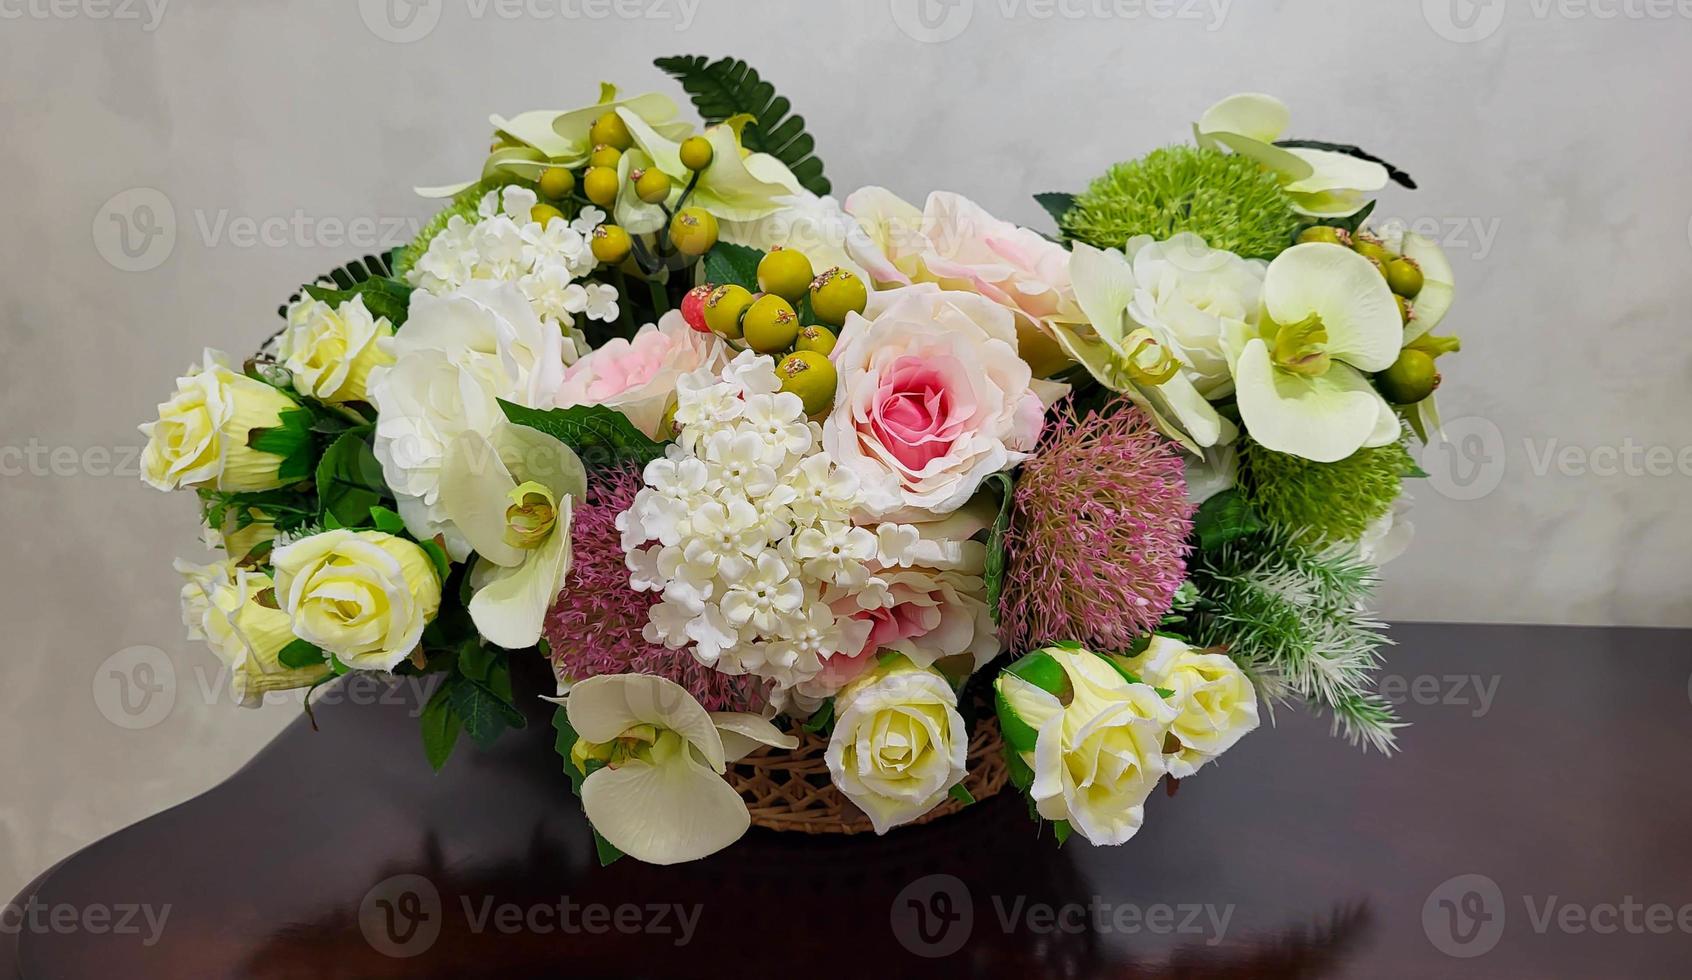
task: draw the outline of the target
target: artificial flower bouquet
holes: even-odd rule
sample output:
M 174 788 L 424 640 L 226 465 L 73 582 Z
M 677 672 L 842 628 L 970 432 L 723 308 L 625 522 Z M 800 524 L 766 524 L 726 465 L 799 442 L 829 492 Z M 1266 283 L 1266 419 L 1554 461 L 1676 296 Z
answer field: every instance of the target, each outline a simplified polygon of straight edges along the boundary
M 1368 222 L 1372 193 L 1409 178 L 1355 147 L 1286 139 L 1288 110 L 1266 95 L 1233 96 L 1204 113 L 1186 144 L 1114 166 L 1080 193 L 1038 195 L 1057 222 L 1054 236 L 1008 223 L 954 193 L 933 192 L 921 209 L 874 185 L 835 201 L 801 117 L 742 61 L 681 57 L 657 62 L 692 96 L 702 130 L 661 93 L 626 96 L 608 84 L 592 106 L 493 118 L 493 143 L 478 181 L 422 192 L 450 200 L 411 245 L 334 270 L 288 302 L 281 331 L 244 363 L 208 350 L 144 430 L 146 482 L 196 491 L 218 561 L 182 566 L 185 623 L 227 664 L 237 698 L 248 705 L 355 671 L 437 676 L 421 718 L 426 757 L 439 768 L 462 733 L 483 744 L 525 721 L 511 690 L 513 658 L 545 658 L 556 676 L 559 761 L 609 857 L 668 863 L 708 856 L 787 808 L 831 804 L 829 829 L 878 831 L 944 814 L 1010 783 L 1057 835 L 1116 845 L 1135 835 L 1154 787 L 1193 775 L 1259 725 L 1260 707 L 1296 698 L 1328 713 L 1351 741 L 1390 751 L 1398 723 L 1371 681 L 1383 637 L 1365 609 L 1380 563 L 1404 546 L 1403 480 L 1419 474 L 1406 446 L 1437 432 L 1435 361 L 1458 343 L 1433 333 L 1452 301 L 1452 270 L 1432 241 Z

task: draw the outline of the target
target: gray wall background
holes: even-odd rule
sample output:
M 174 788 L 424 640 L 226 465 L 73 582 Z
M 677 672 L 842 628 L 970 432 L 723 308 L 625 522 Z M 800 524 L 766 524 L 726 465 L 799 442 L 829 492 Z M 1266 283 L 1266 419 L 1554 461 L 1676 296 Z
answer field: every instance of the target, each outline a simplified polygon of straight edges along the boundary
M 182 639 L 171 557 L 199 555 L 192 500 L 148 491 L 134 477 L 135 429 L 206 343 L 245 353 L 277 326 L 274 308 L 300 282 L 357 254 L 402 242 L 429 210 L 408 188 L 473 175 L 483 155 L 487 113 L 590 103 L 601 79 L 682 95 L 648 63 L 659 54 L 748 56 L 805 114 L 839 192 L 879 181 L 917 201 L 932 188 L 960 190 L 1003 216 L 1048 228 L 1030 193 L 1077 189 L 1109 163 L 1188 136 L 1188 125 L 1212 100 L 1242 89 L 1276 92 L 1293 106 L 1296 135 L 1360 142 L 1411 170 L 1424 189 L 1387 192 L 1380 210 L 1431 231 L 1452 254 L 1462 290 L 1448 325 L 1465 337 L 1441 395 L 1453 441 L 1423 458 L 1432 478 L 1417 493 L 1415 548 L 1389 569 L 1381 604 L 1388 619 L 1691 626 L 1692 351 L 1686 271 L 1692 252 L 1692 132 L 1683 121 L 1692 84 L 1692 5 L 1654 0 L 1286 0 L 871 0 L 851 3 L 666 0 L 369 0 L 313 3 L 278 0 L 8 0 L 0 5 L 0 171 L 8 191 L 0 240 L 0 543 L 0 620 L 8 629 L 0 712 L 0 900 L 83 843 L 206 789 L 238 767 L 297 712 L 287 707 L 245 712 L 230 704 L 210 653 Z

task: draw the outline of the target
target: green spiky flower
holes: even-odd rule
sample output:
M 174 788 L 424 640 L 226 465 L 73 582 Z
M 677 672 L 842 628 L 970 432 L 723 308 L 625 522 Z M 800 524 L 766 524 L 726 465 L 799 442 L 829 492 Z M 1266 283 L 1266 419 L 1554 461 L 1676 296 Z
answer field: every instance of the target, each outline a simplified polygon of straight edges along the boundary
M 1402 442 L 1373 449 L 1365 448 L 1338 462 L 1319 463 L 1293 455 L 1271 451 L 1247 439 L 1241 440 L 1239 484 L 1260 517 L 1295 540 L 1313 546 L 1359 540 L 1371 523 L 1386 514 L 1399 496 L 1404 475 L 1413 471 L 1412 457 Z
M 1161 241 L 1185 230 L 1202 236 L 1210 246 L 1250 258 L 1271 259 L 1292 244 L 1304 225 L 1276 177 L 1246 157 L 1179 145 L 1156 150 L 1141 159 L 1116 164 L 1078 196 L 1060 224 L 1069 236 L 1100 248 L 1121 248 L 1133 236 L 1144 234 Z
M 1201 598 L 1191 616 L 1193 638 L 1201 644 L 1225 647 L 1270 700 L 1302 699 L 1316 709 L 1332 711 L 1335 733 L 1343 732 L 1353 744 L 1365 744 L 1387 754 L 1395 747 L 1395 730 L 1401 726 L 1391 704 L 1377 692 L 1374 675 L 1380 664 L 1379 648 L 1388 642 L 1364 607 L 1377 582 L 1376 569 L 1353 554 L 1336 550 L 1314 551 L 1298 546 L 1283 534 L 1272 532 L 1235 541 L 1200 556 L 1191 573 Z

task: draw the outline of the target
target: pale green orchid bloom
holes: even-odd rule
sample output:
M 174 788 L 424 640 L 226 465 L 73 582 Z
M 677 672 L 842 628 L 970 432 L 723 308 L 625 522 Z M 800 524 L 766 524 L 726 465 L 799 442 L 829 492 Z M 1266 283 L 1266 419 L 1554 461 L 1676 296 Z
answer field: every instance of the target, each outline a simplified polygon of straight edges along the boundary
M 1396 414 L 1375 390 L 1365 373 L 1383 371 L 1395 361 L 1401 347 L 1402 323 L 1395 298 L 1376 266 L 1347 247 L 1311 242 L 1288 249 L 1270 264 L 1263 283 L 1263 314 L 1256 334 L 1243 332 L 1229 339 L 1239 410 L 1250 437 L 1267 448 L 1324 463 L 1349 458 L 1358 448 L 1383 446 L 1398 440 L 1401 431 Z
M 1367 203 L 1368 195 L 1385 187 L 1391 177 L 1383 165 L 1334 151 L 1275 146 L 1290 124 L 1290 111 L 1277 98 L 1259 93 L 1245 93 L 1226 98 L 1206 111 L 1194 128 L 1199 146 L 1212 149 L 1219 145 L 1256 161 L 1279 175 L 1296 211 L 1309 217 L 1338 218 L 1353 216 Z
M 575 453 L 554 437 L 530 428 L 503 423 L 489 436 L 467 431 L 448 446 L 442 462 L 439 501 L 443 512 L 480 556 L 471 578 L 475 591 L 468 607 L 479 633 L 490 642 L 508 649 L 523 649 L 537 644 L 545 612 L 563 589 L 570 566 L 572 501 L 586 493 L 586 473 Z
M 492 152 L 493 169 L 535 181 L 545 169 L 556 166 L 575 169 L 585 164 L 593 149 L 589 133 L 594 120 L 612 110 L 627 122 L 635 118 L 647 129 L 678 141 L 693 133 L 693 124 L 679 118 L 679 109 L 672 99 L 658 93 L 649 93 L 619 100 L 615 86 L 602 82 L 600 102 L 574 110 L 533 110 L 509 118 L 491 114 L 489 123 L 512 145 Z M 429 198 L 451 197 L 476 184 L 471 181 L 442 186 L 415 188 L 418 195 Z
M 1169 347 L 1149 329 L 1136 325 L 1127 314 L 1137 286 L 1131 266 L 1123 252 L 1075 242 L 1068 266 L 1075 299 L 1085 323 L 1051 322 L 1051 326 L 1064 350 L 1104 385 L 1123 394 L 1148 413 L 1161 430 L 1195 454 L 1202 454 L 1204 448 L 1234 439 L 1236 431 L 1199 392 L 1169 352 Z
M 562 703 L 578 739 L 569 762 L 586 775 L 581 785 L 582 808 L 596 831 L 619 850 L 643 862 L 665 865 L 701 859 L 731 844 L 747 831 L 751 819 L 745 803 L 723 777 L 726 765 L 763 744 L 791 750 L 798 740 L 779 731 L 767 720 L 749 713 L 707 712 L 688 691 L 670 680 L 651 675 L 625 674 L 596 676 L 572 685 Z
M 751 117 L 736 117 L 721 124 L 706 128 L 702 134 L 713 148 L 712 162 L 699 176 L 687 203 L 704 209 L 722 221 L 741 222 L 758 220 L 781 210 L 789 196 L 798 194 L 802 188 L 789 169 L 776 158 L 764 153 L 744 153 L 739 132 Z M 619 109 L 636 146 L 650 163 L 672 178 L 674 189 L 669 203 L 674 204 L 694 175 L 680 161 L 680 142 L 687 134 L 668 133 L 625 109 Z M 652 228 L 641 228 L 622 222 L 622 194 L 619 199 L 619 220 L 631 233 L 662 228 L 662 212 L 652 205 L 641 205 L 659 214 L 661 224 Z M 627 171 L 620 167 L 620 174 L 626 181 Z

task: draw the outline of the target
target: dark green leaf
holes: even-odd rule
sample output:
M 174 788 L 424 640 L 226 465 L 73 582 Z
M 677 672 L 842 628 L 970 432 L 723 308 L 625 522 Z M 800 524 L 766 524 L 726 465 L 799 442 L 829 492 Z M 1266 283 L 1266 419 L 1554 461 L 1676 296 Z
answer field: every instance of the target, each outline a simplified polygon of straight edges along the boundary
M 362 283 L 378 278 L 388 279 L 401 287 L 405 285 L 391 278 L 396 274 L 389 255 L 366 255 L 316 278 L 313 282 L 333 283 L 332 290 L 350 290 Z M 303 289 L 291 296 L 287 302 L 278 308 L 279 315 L 286 318 L 289 306 L 298 301 L 304 293 Z M 403 320 L 403 313 L 402 319 L 393 323 L 397 328 Z
M 516 707 L 501 698 L 487 686 L 462 676 L 452 687 L 449 697 L 453 708 L 462 720 L 464 730 L 481 746 L 489 746 L 507 729 L 520 729 L 526 726 L 526 719 Z
M 706 281 L 715 285 L 736 284 L 754 292 L 758 291 L 757 268 L 766 253 L 754 248 L 720 241 L 708 251 L 704 257 Z
M 1075 194 L 1060 192 L 1045 192 L 1033 195 L 1035 199 L 1060 227 L 1065 214 L 1074 208 Z
M 999 623 L 1006 561 L 1005 541 L 1011 522 L 1014 497 L 1014 484 L 1009 473 L 996 473 L 983 482 L 996 484 L 1001 494 L 1001 499 L 999 512 L 990 530 L 986 551 L 984 574 L 987 602 L 994 623 Z
M 278 468 L 278 475 L 283 481 L 294 482 L 311 476 L 314 462 L 313 413 L 304 407 L 280 412 L 280 426 L 250 429 L 247 441 L 249 448 L 283 458 Z
M 1034 776 L 1032 769 L 1017 750 L 1013 749 L 1007 741 L 1003 749 L 1011 782 L 1019 791 L 1026 791 L 1031 784 Z
M 430 558 L 440 581 L 444 583 L 450 575 L 451 567 L 450 557 L 440 543 L 435 540 L 418 541 L 419 546 Z
M 422 737 L 426 756 L 432 768 L 438 772 L 444 765 L 453 750 L 462 727 L 462 722 L 452 704 L 451 689 L 456 680 L 449 676 L 438 685 L 423 709 L 421 720 Z
M 802 726 L 804 730 L 813 734 L 821 734 L 828 731 L 832 725 L 834 718 L 835 703 L 833 698 L 826 699 L 822 704 Z
M 342 304 L 362 296 L 366 308 L 374 318 L 386 318 L 396 329 L 406 322 L 413 287 L 394 279 L 379 277 L 365 280 L 343 289 L 333 289 L 315 285 L 304 286 L 306 295 L 337 308 Z
M 293 669 L 300 669 L 324 664 L 327 656 L 323 650 L 303 639 L 295 639 L 280 650 L 277 658 L 281 665 Z
M 1262 530 L 1264 525 L 1244 495 L 1237 489 L 1231 489 L 1210 497 L 1199 509 L 1194 519 L 1194 529 L 1203 550 L 1213 550 L 1227 543 Z
M 387 494 L 380 466 L 363 434 L 349 432 L 336 440 L 324 454 L 317 467 L 316 480 L 321 512 L 326 523 L 331 516 L 343 527 L 366 526 L 371 519 L 371 508 L 377 505 Z
M 575 451 L 589 471 L 621 463 L 633 463 L 642 465 L 664 455 L 664 445 L 649 438 L 632 424 L 623 414 L 605 406 L 580 406 L 563 409 L 539 410 L 522 407 L 502 400 L 500 404 L 509 421 L 552 435 Z
M 1427 478 L 1431 475 L 1426 471 L 1417 463 L 1411 462 L 1406 470 L 1402 475 L 1406 478 Z
M 953 785 L 948 792 L 948 796 L 958 801 L 966 806 L 974 803 L 977 801 L 962 782 Z
M 393 535 L 404 534 L 406 526 L 402 517 L 393 511 L 381 506 L 373 506 L 369 508 L 370 516 L 377 530 Z
M 602 867 L 610 865 L 624 856 L 622 852 L 602 836 L 598 831 L 594 829 L 594 836 L 596 844 L 596 852 Z
M 1053 821 L 1053 827 L 1057 842 L 1061 847 L 1072 836 L 1072 828 L 1070 822 L 1066 820 Z
M 813 155 L 814 141 L 804 130 L 803 116 L 789 115 L 790 101 L 775 94 L 773 86 L 761 79 L 758 72 L 739 59 L 725 58 L 710 62 L 705 56 L 673 56 L 656 59 L 656 66 L 676 79 L 688 93 L 701 117 L 708 123 L 718 123 L 738 114 L 750 114 L 754 121 L 746 127 L 741 138 L 745 147 L 755 152 L 768 153 L 785 163 L 803 187 L 818 195 L 827 195 L 831 189 L 820 160 Z
M 459 672 L 469 678 L 484 684 L 489 684 L 489 676 L 500 655 L 492 648 L 485 646 L 478 640 L 469 640 L 460 646 L 457 663 Z

